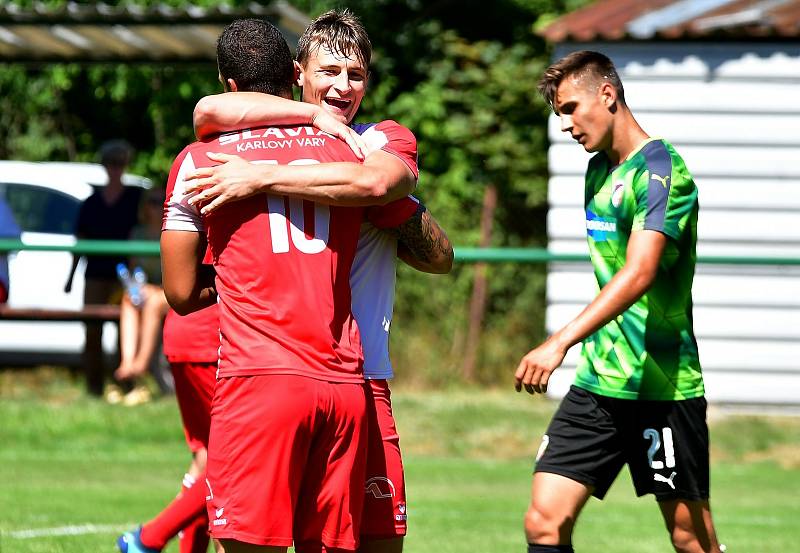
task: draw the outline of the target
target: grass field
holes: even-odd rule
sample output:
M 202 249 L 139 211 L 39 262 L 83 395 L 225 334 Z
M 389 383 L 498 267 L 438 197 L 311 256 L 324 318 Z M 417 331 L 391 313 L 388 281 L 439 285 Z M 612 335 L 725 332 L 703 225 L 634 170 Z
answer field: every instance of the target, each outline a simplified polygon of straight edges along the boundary
M 166 398 L 135 408 L 112 406 L 87 398 L 61 371 L 0 372 L 0 501 L 0 553 L 113 552 L 117 533 L 151 517 L 175 494 L 188 460 L 173 399 Z M 554 404 L 514 393 L 511 388 L 499 390 L 395 391 L 394 403 L 406 456 L 410 513 L 406 552 L 412 553 L 501 552 L 525 551 L 520 522 L 529 496 L 531 460 Z M 718 530 L 730 552 L 797 552 L 800 541 L 800 419 L 788 417 L 747 417 L 712 413 L 712 498 Z M 640 552 L 670 551 L 668 542 L 652 498 L 635 499 L 627 475 L 622 475 L 605 502 L 590 501 L 578 527 L 575 542 L 577 551 Z M 166 551 L 177 552 L 174 544 Z

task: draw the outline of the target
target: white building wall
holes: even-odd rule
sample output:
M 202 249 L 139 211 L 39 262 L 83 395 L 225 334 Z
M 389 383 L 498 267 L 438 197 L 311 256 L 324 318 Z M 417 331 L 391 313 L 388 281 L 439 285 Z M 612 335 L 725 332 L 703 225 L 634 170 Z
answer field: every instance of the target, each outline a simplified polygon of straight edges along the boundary
M 634 43 L 562 44 L 556 49 L 554 60 L 576 49 L 599 49 L 613 59 L 623 79 L 627 103 L 650 136 L 661 136 L 673 143 L 694 176 L 699 190 L 698 256 L 782 256 L 800 258 L 800 44 L 702 44 L 678 43 Z M 709 400 L 719 402 L 800 404 L 800 266 L 724 266 L 699 264 L 693 289 L 695 325 Z M 548 229 L 550 251 L 561 253 L 587 253 L 583 208 L 583 177 L 589 155 L 559 128 L 558 118 L 551 116 L 549 130 L 551 140 Z M 595 295 L 595 283 L 589 264 L 551 264 L 548 280 L 547 328 L 551 333 L 573 318 Z M 580 345 L 571 349 L 564 366 L 553 375 L 550 388 L 553 395 L 564 395 L 572 380 Z

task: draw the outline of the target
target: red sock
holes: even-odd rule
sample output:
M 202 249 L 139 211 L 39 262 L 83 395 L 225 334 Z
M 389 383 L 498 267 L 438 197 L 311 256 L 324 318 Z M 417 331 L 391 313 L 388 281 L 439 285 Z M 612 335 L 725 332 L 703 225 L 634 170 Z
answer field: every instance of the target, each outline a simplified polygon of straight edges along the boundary
M 190 477 L 184 479 L 184 488 L 181 494 L 174 500 L 155 518 L 143 526 L 140 538 L 143 545 L 147 547 L 159 550 L 163 549 L 169 540 L 176 536 L 178 532 L 191 523 L 198 517 L 206 512 L 206 499 L 207 489 L 205 485 L 205 473 L 197 479 L 196 484 L 192 485 L 195 481 Z
M 179 553 L 207 553 L 210 538 L 208 531 L 208 518 L 206 512 L 193 520 L 188 526 L 184 527 L 180 533 Z

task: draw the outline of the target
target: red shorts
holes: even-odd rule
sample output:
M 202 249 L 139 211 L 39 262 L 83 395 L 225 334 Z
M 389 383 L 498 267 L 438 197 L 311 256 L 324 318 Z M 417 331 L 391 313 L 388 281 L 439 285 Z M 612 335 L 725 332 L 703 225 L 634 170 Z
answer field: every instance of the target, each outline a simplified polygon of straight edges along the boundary
M 208 509 L 212 537 L 219 539 L 229 539 L 257 545 L 285 546 L 305 544 L 352 550 L 357 547 L 364 495 L 363 488 L 366 453 L 366 427 L 364 386 L 360 384 L 326 382 L 300 376 L 282 375 L 267 375 L 248 377 L 229 377 L 218 380 L 213 400 L 207 471 L 209 494 Z
M 368 437 L 367 470 L 365 486 L 364 514 L 362 518 L 361 531 L 362 537 L 374 539 L 385 539 L 405 535 L 407 527 L 406 498 L 405 494 L 404 473 L 398 435 L 393 416 L 391 402 L 391 394 L 387 380 L 369 380 L 366 390 L 367 397 Z
M 216 380 L 216 373 L 217 363 L 171 362 L 170 366 L 174 379 L 176 395 L 183 424 L 184 432 L 187 443 L 191 451 L 195 452 L 202 448 L 207 448 L 209 435 L 211 406 Z

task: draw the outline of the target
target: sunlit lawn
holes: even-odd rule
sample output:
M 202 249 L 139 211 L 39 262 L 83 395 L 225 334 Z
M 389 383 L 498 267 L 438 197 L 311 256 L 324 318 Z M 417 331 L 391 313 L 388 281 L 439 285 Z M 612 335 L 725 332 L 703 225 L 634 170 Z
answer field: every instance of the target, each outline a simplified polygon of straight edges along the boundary
M 188 459 L 174 402 L 170 397 L 134 408 L 111 406 L 88 398 L 58 370 L 33 373 L 0 373 L 0 446 L 2 515 L 0 519 L 0 550 L 4 553 L 113 551 L 116 534 L 132 525 L 148 519 L 176 494 Z M 525 551 L 520 522 L 529 496 L 531 460 L 554 404 L 503 390 L 484 391 L 478 389 L 438 392 L 399 389 L 393 394 L 408 474 L 409 530 L 406 552 L 498 552 Z M 800 539 L 798 496 L 800 489 L 800 418 L 714 416 L 713 421 L 712 503 L 720 536 L 732 551 L 784 552 L 796 550 Z M 575 540 L 577 551 L 652 552 L 671 550 L 652 498 L 635 499 L 626 473 L 622 475 L 605 502 L 591 501 L 580 521 Z M 177 552 L 174 543 L 167 551 Z

